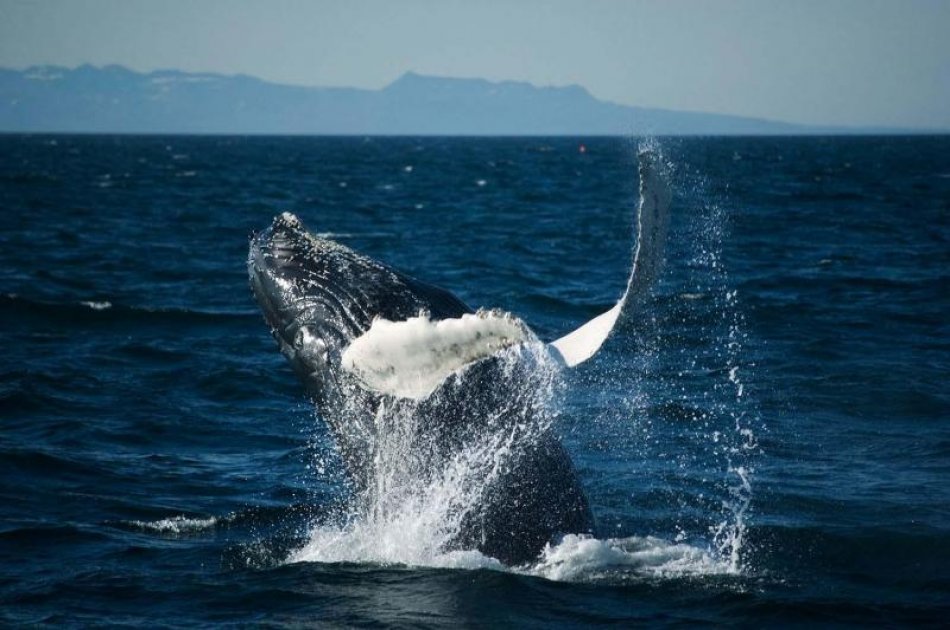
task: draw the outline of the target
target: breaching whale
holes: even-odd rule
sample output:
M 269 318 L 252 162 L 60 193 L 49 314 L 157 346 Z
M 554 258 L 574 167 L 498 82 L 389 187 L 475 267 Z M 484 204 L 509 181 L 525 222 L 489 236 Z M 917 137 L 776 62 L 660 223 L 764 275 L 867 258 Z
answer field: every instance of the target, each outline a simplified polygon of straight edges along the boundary
M 330 428 L 357 493 L 386 492 L 373 482 L 379 460 L 380 433 L 386 412 L 409 410 L 394 416 L 411 426 L 409 441 L 419 462 L 432 471 L 445 467 L 461 449 L 489 430 L 510 430 L 504 465 L 484 479 L 477 505 L 467 507 L 448 545 L 456 549 L 476 549 L 511 566 L 535 559 L 546 545 L 563 535 L 593 533 L 594 519 L 570 458 L 551 427 L 544 427 L 519 444 L 517 429 L 530 422 L 532 390 L 538 387 L 537 348 L 547 361 L 569 369 L 595 355 L 620 320 L 635 314 L 656 277 L 667 225 L 670 193 L 666 168 L 654 150 L 639 152 L 640 198 L 637 210 L 638 237 L 626 290 L 613 308 L 549 344 L 541 343 L 522 320 L 502 311 L 473 310 L 447 290 L 423 282 L 331 240 L 314 236 L 293 213 L 279 214 L 267 229 L 251 237 L 248 266 L 251 287 L 281 352 L 301 380 Z

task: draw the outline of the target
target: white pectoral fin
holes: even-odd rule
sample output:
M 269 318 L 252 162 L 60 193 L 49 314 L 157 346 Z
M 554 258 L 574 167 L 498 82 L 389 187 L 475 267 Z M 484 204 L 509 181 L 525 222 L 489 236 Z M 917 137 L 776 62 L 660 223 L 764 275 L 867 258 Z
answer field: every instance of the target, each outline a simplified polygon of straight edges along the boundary
M 554 350 L 565 365 L 572 367 L 589 359 L 597 352 L 612 330 L 622 309 L 622 299 L 610 310 L 598 316 L 566 335 L 549 344 L 549 348 Z
M 382 319 L 375 320 L 369 330 L 350 344 L 341 356 L 341 365 L 370 390 L 402 398 L 421 399 L 432 393 L 448 376 L 470 364 L 508 347 L 525 341 L 529 334 L 523 323 L 509 314 L 492 311 L 481 311 L 456 318 L 433 321 L 424 315 L 395 322 Z
M 662 262 L 662 252 L 665 241 L 669 217 L 669 206 L 671 195 L 667 171 L 658 154 L 652 150 L 644 150 L 639 153 L 640 187 L 640 197 L 637 214 L 638 236 L 632 269 L 624 294 L 613 308 L 589 321 L 570 333 L 549 344 L 550 348 L 558 355 L 567 366 L 574 366 L 591 358 L 609 337 L 617 322 L 634 311 L 656 279 Z

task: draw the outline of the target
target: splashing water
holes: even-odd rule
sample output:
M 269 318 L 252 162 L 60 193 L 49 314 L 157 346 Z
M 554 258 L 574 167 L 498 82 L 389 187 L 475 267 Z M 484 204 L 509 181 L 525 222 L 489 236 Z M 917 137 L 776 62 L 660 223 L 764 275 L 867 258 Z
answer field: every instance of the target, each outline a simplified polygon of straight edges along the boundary
M 627 579 L 658 578 L 676 578 L 689 576 L 718 575 L 730 572 L 729 567 L 713 554 L 696 546 L 680 543 L 673 543 L 659 538 L 633 536 L 620 539 L 598 539 L 586 536 L 568 535 L 558 544 L 546 547 L 538 563 L 532 566 L 521 568 L 520 572 L 557 581 L 578 582 L 606 581 L 615 582 Z
M 741 374 L 753 366 L 745 355 L 746 327 L 737 292 L 731 287 L 728 271 L 723 261 L 722 243 L 727 222 L 722 204 L 704 202 L 701 227 L 704 237 L 700 260 L 707 275 L 707 283 L 714 298 L 713 303 L 714 321 L 707 335 L 711 360 L 718 363 L 718 379 L 713 388 L 717 395 L 709 407 L 723 426 L 723 431 L 717 434 L 713 455 L 725 464 L 725 480 L 720 483 L 728 492 L 721 502 L 721 521 L 710 528 L 715 547 L 722 558 L 727 561 L 731 572 L 738 573 L 743 569 L 742 551 L 747 520 L 753 494 L 752 486 L 753 462 L 760 449 L 753 428 L 758 421 L 758 413 L 746 390 Z
M 612 566 L 584 569 L 588 580 L 602 569 L 605 575 L 673 576 L 746 573 L 750 569 L 745 534 L 752 507 L 754 463 L 761 451 L 755 434 L 762 424 L 744 379 L 754 365 L 746 350 L 747 332 L 737 292 L 731 285 L 722 251 L 728 220 L 725 205 L 712 194 L 704 178 L 668 164 L 675 177 L 674 225 L 668 258 L 678 273 L 667 274 L 644 310 L 634 314 L 616 334 L 608 355 L 574 378 L 598 396 L 582 401 L 596 410 L 581 432 L 587 439 L 574 447 L 589 448 L 594 459 L 610 459 L 608 474 L 628 478 L 631 492 L 625 500 L 615 495 L 592 500 L 601 531 L 648 532 L 654 535 L 592 541 L 567 547 L 582 554 L 581 548 Z M 628 552 L 649 539 L 671 562 L 644 563 Z M 617 461 L 629 461 L 629 468 L 621 473 Z M 559 579 L 565 574 L 556 568 L 552 574 Z M 538 567 L 548 567 L 544 558 Z
M 607 392 L 620 393 L 593 422 L 614 447 L 613 457 L 629 459 L 632 468 L 650 462 L 649 472 L 672 481 L 669 502 L 682 508 L 678 522 L 649 526 L 657 535 L 636 535 L 616 538 L 569 535 L 547 546 L 535 563 L 511 568 L 473 549 L 462 549 L 453 543 L 467 519 L 476 514 L 485 494 L 521 452 L 557 425 L 565 374 L 537 339 L 506 348 L 493 356 L 501 362 L 502 386 L 511 392 L 509 400 L 487 417 L 467 419 L 477 430 L 466 434 L 465 446 L 440 459 L 427 434 L 429 399 L 382 405 L 375 419 L 373 477 L 340 522 L 314 526 L 305 545 L 291 554 L 287 562 L 342 562 L 453 568 L 506 570 L 561 581 L 593 581 L 737 574 L 744 570 L 743 544 L 752 497 L 753 460 L 759 449 L 753 429 L 758 419 L 741 376 L 749 365 L 743 354 L 744 321 L 721 256 L 725 217 L 722 205 L 708 202 L 702 179 L 679 173 L 688 194 L 677 203 L 692 206 L 693 216 L 687 218 L 685 250 L 671 255 L 688 262 L 687 283 L 672 302 L 658 302 L 634 331 L 640 374 L 618 373 L 609 366 L 588 371 L 584 379 Z M 708 379 L 701 399 L 688 398 L 679 379 Z M 673 426 L 661 411 L 673 404 L 690 420 L 685 428 Z M 683 470 L 702 470 L 702 478 L 684 478 Z M 468 367 L 455 373 L 463 383 Z M 634 530 L 643 532 L 644 523 L 633 523 Z M 475 417 L 481 410 L 468 410 Z
M 732 287 L 722 251 L 729 221 L 725 204 L 710 193 L 706 179 L 682 169 L 677 174 L 677 214 L 682 223 L 669 259 L 685 266 L 675 283 L 667 281 L 665 294 L 658 292 L 652 318 L 639 331 L 639 342 L 645 350 L 640 374 L 634 377 L 634 389 L 626 408 L 646 418 L 632 424 L 643 443 L 637 451 L 646 460 L 666 462 L 665 478 L 671 503 L 678 505 L 681 513 L 674 526 L 677 541 L 690 540 L 708 551 L 725 573 L 738 574 L 746 571 L 745 534 L 753 496 L 754 459 L 761 453 L 755 431 L 760 425 L 759 414 L 742 378 L 754 365 L 745 349 L 748 334 L 737 291 Z M 608 422 L 623 423 L 625 419 L 611 418 Z
M 486 491 L 516 463 L 518 457 L 551 430 L 555 407 L 552 403 L 559 385 L 560 369 L 543 344 L 535 340 L 496 352 L 490 360 L 499 361 L 497 388 L 513 388 L 504 405 L 481 417 L 465 418 L 473 427 L 460 447 L 440 458 L 437 437 L 424 429 L 432 426 L 428 414 L 439 407 L 437 399 L 405 400 L 381 406 L 374 421 L 376 431 L 372 479 L 340 526 L 319 526 L 312 531 L 310 541 L 290 557 L 288 561 L 361 562 L 423 566 L 503 569 L 500 562 L 473 550 L 456 549 L 456 540 L 467 520 L 476 517 Z M 470 368 L 464 368 L 456 375 L 462 388 Z M 452 396 L 452 392 L 436 391 L 433 397 Z

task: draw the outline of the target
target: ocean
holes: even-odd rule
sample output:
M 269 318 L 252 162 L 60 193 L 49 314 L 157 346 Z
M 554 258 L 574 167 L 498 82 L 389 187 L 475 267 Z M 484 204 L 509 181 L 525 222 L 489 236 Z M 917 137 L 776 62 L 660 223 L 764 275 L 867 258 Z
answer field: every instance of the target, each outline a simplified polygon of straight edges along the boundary
M 619 625 L 945 625 L 950 613 L 950 137 L 658 138 L 397 138 L 0 135 L 0 624 L 8 625 L 525 627 Z M 612 306 L 623 290 L 635 241 L 638 150 L 646 141 L 671 164 L 673 196 L 665 269 L 640 317 L 591 360 L 560 375 L 554 427 L 571 456 L 596 518 L 596 535 L 555 540 L 533 563 L 509 568 L 475 552 L 442 555 L 433 528 L 379 520 L 368 528 L 348 511 L 352 493 L 331 435 L 275 345 L 247 284 L 247 237 L 287 210 L 317 232 L 453 292 L 470 305 L 515 312 L 545 341 L 559 337 Z M 433 515 L 421 500 L 415 525 Z

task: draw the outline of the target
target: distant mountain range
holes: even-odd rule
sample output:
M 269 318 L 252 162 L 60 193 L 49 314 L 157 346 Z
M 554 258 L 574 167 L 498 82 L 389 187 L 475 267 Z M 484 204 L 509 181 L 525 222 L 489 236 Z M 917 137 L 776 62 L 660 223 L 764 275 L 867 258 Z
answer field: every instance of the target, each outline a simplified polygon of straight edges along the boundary
M 328 87 L 301 87 L 271 83 L 245 75 L 231 76 L 170 70 L 140 73 L 115 65 L 100 67 L 85 65 L 72 69 L 53 66 L 32 67 L 25 70 L 0 69 L 0 132 L 162 133 L 241 134 L 440 135 L 738 135 L 844 133 L 858 130 L 811 127 L 745 117 L 625 106 L 598 100 L 581 86 L 539 87 L 522 82 L 432 77 L 409 72 L 381 90 Z

